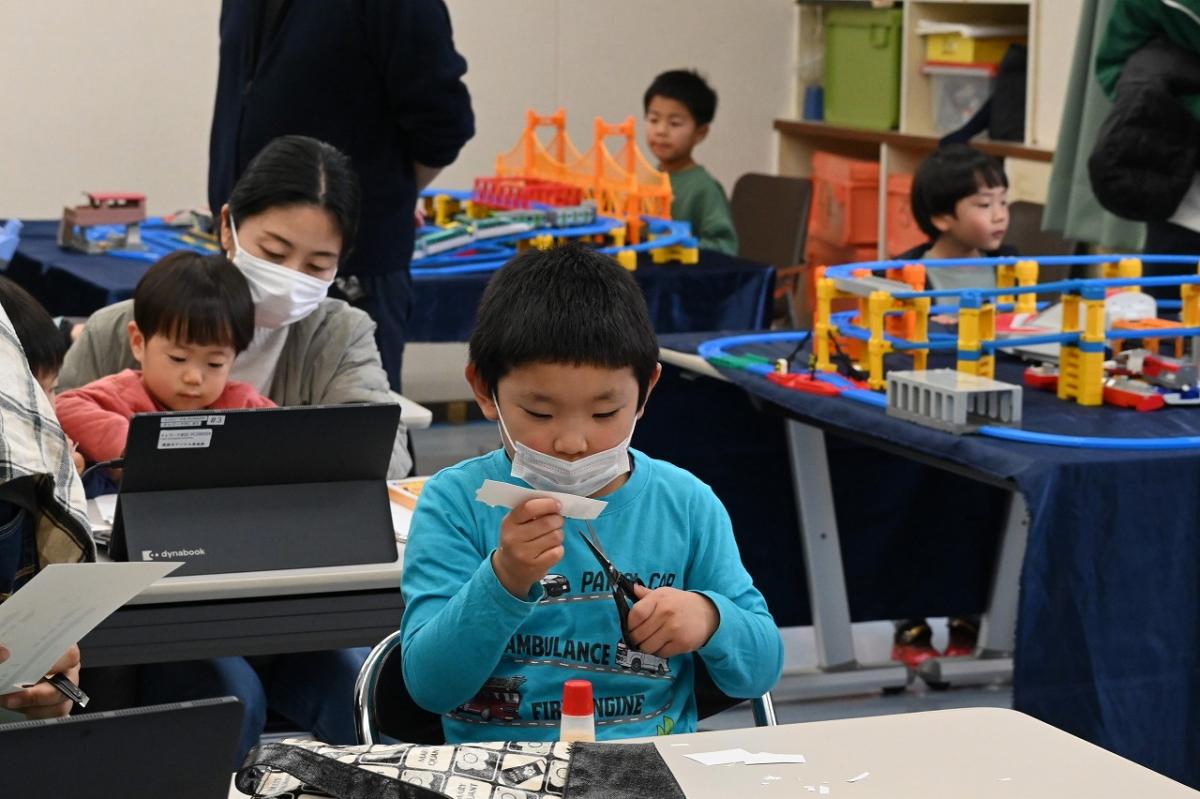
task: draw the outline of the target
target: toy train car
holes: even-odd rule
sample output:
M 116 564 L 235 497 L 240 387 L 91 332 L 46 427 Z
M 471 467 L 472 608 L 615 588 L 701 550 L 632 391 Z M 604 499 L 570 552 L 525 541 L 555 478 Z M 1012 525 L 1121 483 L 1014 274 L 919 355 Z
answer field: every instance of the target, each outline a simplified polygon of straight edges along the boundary
M 513 218 L 506 214 L 498 214 L 491 217 L 474 221 L 472 228 L 475 240 L 495 238 L 508 235 L 527 232 L 535 228 L 529 222 Z
M 474 235 L 467 227 L 455 227 L 420 236 L 414 244 L 414 258 L 420 258 L 427 257 L 469 245 L 474 242 Z
M 596 221 L 597 211 L 595 202 L 588 200 L 578 205 L 563 207 L 554 207 L 547 210 L 546 215 L 546 223 L 553 227 L 574 227 L 592 224 Z

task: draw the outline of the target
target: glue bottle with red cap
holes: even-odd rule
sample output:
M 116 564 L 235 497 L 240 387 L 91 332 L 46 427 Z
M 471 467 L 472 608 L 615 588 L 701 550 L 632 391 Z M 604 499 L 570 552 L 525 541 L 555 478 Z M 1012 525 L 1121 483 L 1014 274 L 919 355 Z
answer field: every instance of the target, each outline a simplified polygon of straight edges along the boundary
M 560 732 L 560 740 L 564 742 L 595 742 L 595 728 L 592 684 L 588 680 L 574 679 L 564 682 Z

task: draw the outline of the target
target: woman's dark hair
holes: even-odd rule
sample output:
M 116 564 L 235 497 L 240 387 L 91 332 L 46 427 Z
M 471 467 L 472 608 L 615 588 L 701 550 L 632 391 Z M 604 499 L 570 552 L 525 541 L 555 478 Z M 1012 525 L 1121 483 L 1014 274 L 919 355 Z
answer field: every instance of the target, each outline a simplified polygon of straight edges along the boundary
M 66 349 L 63 334 L 42 305 L 24 289 L 8 278 L 0 277 L 0 303 L 8 317 L 21 344 L 31 372 L 35 377 L 40 378 L 57 375 L 61 369 Z
M 289 134 L 274 139 L 255 155 L 235 184 L 228 200 L 233 225 L 240 225 L 243 220 L 273 208 L 297 205 L 313 205 L 328 211 L 334 218 L 342 238 L 341 259 L 345 259 L 352 247 L 359 221 L 360 205 L 360 191 L 358 178 L 349 158 L 334 146 L 310 137 Z
M 253 337 L 255 312 L 249 286 L 241 271 L 223 256 L 199 254 L 181 250 L 167 255 L 152 265 L 136 286 L 133 298 L 134 320 L 145 339 L 160 333 L 176 341 L 201 345 L 230 346 L 239 354 L 248 347 Z
M 913 178 L 911 197 L 913 218 L 930 240 L 936 242 L 941 233 L 932 222 L 932 217 L 948 213 L 954 215 L 957 202 L 976 193 L 982 188 L 1008 187 L 1008 181 L 1002 166 L 996 159 L 965 144 L 952 144 L 937 150 L 920 164 Z
M 534 363 L 589 365 L 613 369 L 632 368 L 638 384 L 638 406 L 643 405 L 658 359 L 659 348 L 642 291 L 630 273 L 610 257 L 576 243 L 544 251 L 532 248 L 512 259 L 492 276 L 478 307 L 475 326 L 469 341 L 469 359 L 491 392 L 495 393 L 499 382 L 512 369 Z

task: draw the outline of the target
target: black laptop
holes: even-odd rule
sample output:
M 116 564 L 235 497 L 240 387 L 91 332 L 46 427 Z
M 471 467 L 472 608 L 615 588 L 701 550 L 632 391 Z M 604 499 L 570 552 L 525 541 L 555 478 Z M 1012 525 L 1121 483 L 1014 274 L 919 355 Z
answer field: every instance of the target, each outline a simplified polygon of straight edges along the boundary
M 131 420 L 109 552 L 114 559 L 183 561 L 173 576 L 393 562 L 398 558 L 385 479 L 400 417 L 400 406 L 390 404 L 374 404 L 138 414 Z
M 232 697 L 214 699 L 78 715 L 65 718 L 0 724 L 0 795 L 17 799 L 50 798 L 97 799 L 228 799 L 241 733 L 242 705 Z

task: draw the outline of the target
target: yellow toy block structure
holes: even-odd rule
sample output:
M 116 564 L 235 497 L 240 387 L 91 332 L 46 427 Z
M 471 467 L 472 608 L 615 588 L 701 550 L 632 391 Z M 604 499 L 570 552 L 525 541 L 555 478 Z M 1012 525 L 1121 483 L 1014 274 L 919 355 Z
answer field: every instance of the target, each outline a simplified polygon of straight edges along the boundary
M 652 263 L 662 264 L 674 261 L 687 265 L 694 265 L 699 263 L 699 250 L 695 247 L 687 247 L 677 244 L 651 250 Z
M 1102 277 L 1106 279 L 1127 278 L 1140 278 L 1143 273 L 1143 265 L 1141 260 L 1137 258 L 1122 258 L 1117 263 L 1107 262 L 1102 265 Z M 1117 290 L 1127 292 L 1137 292 L 1141 288 L 1137 286 L 1127 286 Z
M 1060 399 L 1074 399 L 1079 405 L 1098 406 L 1103 403 L 1105 339 L 1104 289 L 1084 288 L 1079 294 L 1067 294 L 1063 296 L 1062 333 L 1081 332 L 1078 344 L 1063 343 L 1060 348 L 1059 378 L 1057 394 Z
M 896 280 L 872 277 L 869 272 L 841 281 L 825 277 L 821 269 L 816 282 L 817 303 L 813 327 L 816 368 L 823 371 L 836 371 L 830 356 L 830 340 L 838 331 L 832 320 L 832 304 L 835 299 L 855 298 L 860 301 L 860 317 L 866 316 L 869 333 L 866 350 L 868 365 L 868 386 L 879 390 L 886 386 L 884 375 L 884 357 L 895 350 L 887 331 L 887 317 L 912 316 L 912 323 L 908 343 L 903 352 L 913 357 L 914 368 L 921 369 L 926 367 L 928 350 L 919 345 L 928 342 L 928 328 L 929 298 L 897 299 L 893 293 L 913 290 L 912 286 Z
M 1021 260 L 1014 265 L 1015 276 L 1018 286 L 1023 287 L 1036 286 L 1038 281 L 1039 265 L 1036 260 Z M 1032 314 L 1037 312 L 1037 295 L 1033 293 L 1025 293 L 1017 296 L 1016 303 L 1016 312 Z
M 967 292 L 960 297 L 956 370 L 966 373 L 994 379 L 995 367 L 995 359 L 993 354 L 984 351 L 984 344 L 994 342 L 995 338 L 995 306 L 990 302 L 985 301 L 977 294 Z

